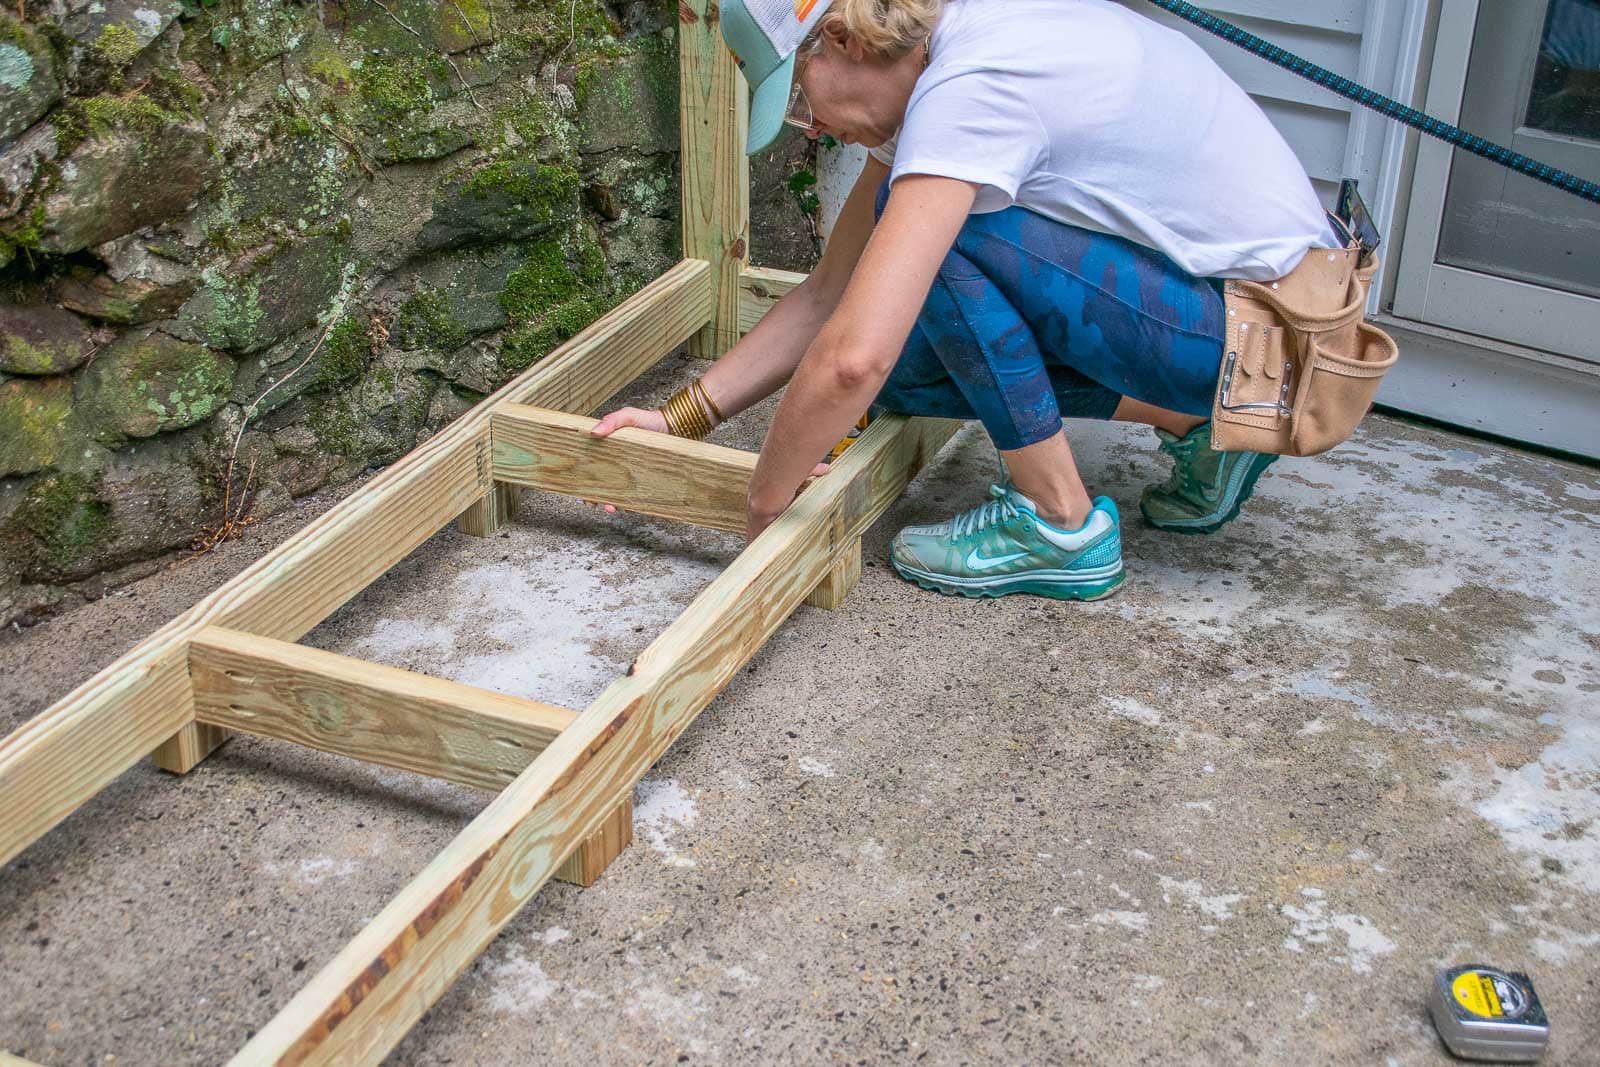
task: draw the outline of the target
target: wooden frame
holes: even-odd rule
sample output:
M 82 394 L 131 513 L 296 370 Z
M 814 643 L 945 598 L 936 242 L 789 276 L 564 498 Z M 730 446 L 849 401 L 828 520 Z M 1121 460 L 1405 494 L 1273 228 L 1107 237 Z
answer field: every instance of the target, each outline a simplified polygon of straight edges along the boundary
M 748 269 L 744 86 L 716 31 L 715 0 L 684 0 L 680 14 L 685 260 L 0 743 L 0 863 L 6 863 L 152 749 L 158 766 L 184 774 L 236 729 L 498 792 L 496 798 L 236 1055 L 234 1064 L 377 1063 L 552 876 L 588 885 L 631 838 L 631 790 L 651 765 L 802 602 L 836 608 L 861 573 L 860 537 L 955 430 L 952 422 L 894 417 L 880 419 L 723 573 L 582 713 L 300 646 L 294 642 L 453 519 L 463 532 L 487 536 L 508 516 L 519 485 L 614 501 L 625 508 L 723 530 L 743 531 L 745 491 L 756 457 L 746 452 L 634 430 L 593 440 L 586 415 L 681 343 L 708 357 L 720 354 L 801 276 Z

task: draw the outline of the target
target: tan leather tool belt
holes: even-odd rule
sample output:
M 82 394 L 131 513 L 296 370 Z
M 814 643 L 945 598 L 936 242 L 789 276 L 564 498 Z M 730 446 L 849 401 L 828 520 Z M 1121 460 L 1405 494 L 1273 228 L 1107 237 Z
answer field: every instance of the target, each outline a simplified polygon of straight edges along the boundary
M 1368 289 L 1380 263 L 1377 256 L 1354 249 L 1311 249 L 1296 270 L 1275 282 L 1264 284 L 1239 280 L 1225 281 L 1226 328 L 1222 365 L 1213 413 L 1212 442 L 1216 450 L 1243 450 L 1301 456 L 1323 453 L 1349 437 L 1369 410 L 1384 374 L 1397 362 L 1398 350 L 1390 335 L 1363 320 Z

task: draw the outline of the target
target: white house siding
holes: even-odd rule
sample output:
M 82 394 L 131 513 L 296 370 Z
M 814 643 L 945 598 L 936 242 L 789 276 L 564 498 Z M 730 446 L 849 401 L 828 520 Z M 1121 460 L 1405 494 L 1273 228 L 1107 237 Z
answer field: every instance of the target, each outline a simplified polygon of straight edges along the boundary
M 1193 38 L 1259 103 L 1301 159 L 1325 201 L 1331 205 L 1341 177 L 1361 177 L 1364 191 L 1375 187 L 1384 131 L 1356 113 L 1360 107 L 1256 56 L 1167 14 L 1144 0 L 1121 0 L 1127 7 L 1176 27 Z M 1381 32 L 1382 20 L 1402 4 L 1397 0 L 1201 0 L 1198 6 L 1319 65 L 1369 85 L 1376 76 L 1378 91 L 1389 92 L 1395 66 L 1378 54 L 1379 39 L 1393 36 Z

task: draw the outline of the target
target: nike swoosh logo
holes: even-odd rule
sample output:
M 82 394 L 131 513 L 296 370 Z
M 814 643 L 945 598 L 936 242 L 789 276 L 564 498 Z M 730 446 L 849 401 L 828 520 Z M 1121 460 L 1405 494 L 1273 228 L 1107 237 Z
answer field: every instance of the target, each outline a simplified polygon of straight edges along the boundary
M 1003 556 L 990 558 L 981 555 L 981 548 L 975 547 L 969 554 L 966 560 L 967 567 L 973 570 L 980 571 L 989 570 L 1026 557 L 1029 552 L 1021 552 Z

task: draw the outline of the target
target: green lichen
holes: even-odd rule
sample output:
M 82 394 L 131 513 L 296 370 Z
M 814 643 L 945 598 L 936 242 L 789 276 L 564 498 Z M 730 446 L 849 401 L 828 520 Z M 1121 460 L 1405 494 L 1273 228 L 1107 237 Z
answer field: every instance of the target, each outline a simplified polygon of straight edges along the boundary
M 95 484 L 82 473 L 66 472 L 38 477 L 29 486 L 26 496 L 8 520 L 4 529 L 4 538 L 27 572 L 61 571 L 95 555 L 116 533 L 110 505 L 97 495 Z
M 212 269 L 201 273 L 206 295 L 205 313 L 199 328 L 207 344 L 214 348 L 245 348 L 256 336 L 257 330 L 265 315 L 261 300 L 259 281 L 254 276 L 241 282 L 230 279 Z
M 469 41 L 487 42 L 491 39 L 492 29 L 491 14 L 482 0 L 454 0 L 450 5 L 440 5 L 445 31 Z
M 4 339 L 3 355 L 5 364 L 15 373 L 25 375 L 44 375 L 54 373 L 59 369 L 55 357 L 48 351 L 18 336 L 11 336 Z
M 0 476 L 35 471 L 50 467 L 66 457 L 73 403 L 71 384 L 65 377 L 35 379 L 11 379 L 0 384 Z
M 415 58 L 400 56 L 371 56 L 365 58 L 354 75 L 361 96 L 377 113 L 400 114 L 431 107 L 436 100 L 430 81 L 428 65 Z
M 114 67 L 124 67 L 133 61 L 145 47 L 145 42 L 128 27 L 113 23 L 105 26 L 91 47 L 94 53 Z
M 397 347 L 408 350 L 424 349 L 445 353 L 453 351 L 466 342 L 467 332 L 452 316 L 444 299 L 435 289 L 423 288 L 400 306 L 393 340 Z
M 338 91 L 345 91 L 355 84 L 355 72 L 330 39 L 319 36 L 308 45 L 302 60 L 303 69 L 313 78 Z

